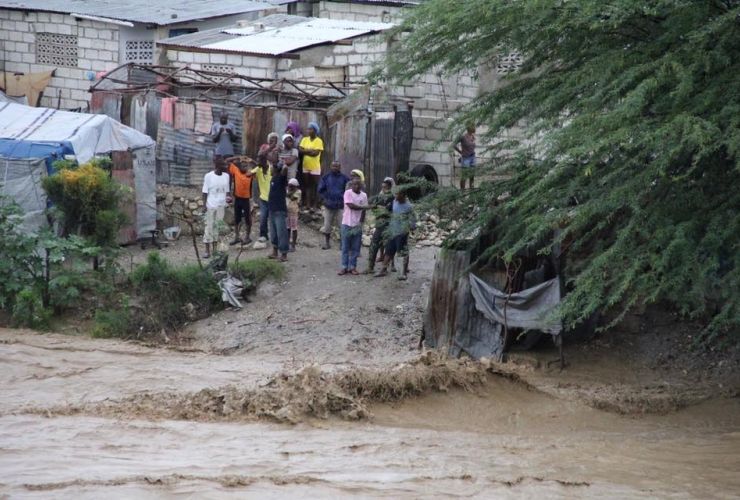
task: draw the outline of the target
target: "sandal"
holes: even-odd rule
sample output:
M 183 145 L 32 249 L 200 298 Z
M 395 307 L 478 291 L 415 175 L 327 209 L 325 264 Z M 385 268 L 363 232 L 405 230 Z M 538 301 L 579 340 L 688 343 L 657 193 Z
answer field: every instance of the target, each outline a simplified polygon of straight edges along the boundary
M 343 269 L 337 273 L 338 275 L 342 276 L 348 273 L 347 269 Z
M 382 277 L 387 276 L 387 270 L 378 270 L 374 275 L 374 277 Z
M 349 274 L 353 275 L 357 275 L 361 274 L 356 270 L 358 269 L 351 269 L 349 272 Z

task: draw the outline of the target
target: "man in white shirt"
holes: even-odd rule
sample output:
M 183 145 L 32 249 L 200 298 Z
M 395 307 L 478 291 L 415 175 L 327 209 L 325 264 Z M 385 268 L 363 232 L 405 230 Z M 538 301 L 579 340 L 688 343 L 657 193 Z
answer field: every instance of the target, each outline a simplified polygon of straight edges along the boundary
M 211 244 L 218 240 L 218 221 L 223 221 L 226 204 L 230 202 L 230 177 L 225 171 L 225 162 L 219 158 L 214 163 L 214 170 L 205 174 L 202 191 L 203 195 L 203 201 L 206 209 L 204 235 L 203 240 L 205 244 L 205 251 L 204 258 L 209 258 L 211 255 Z

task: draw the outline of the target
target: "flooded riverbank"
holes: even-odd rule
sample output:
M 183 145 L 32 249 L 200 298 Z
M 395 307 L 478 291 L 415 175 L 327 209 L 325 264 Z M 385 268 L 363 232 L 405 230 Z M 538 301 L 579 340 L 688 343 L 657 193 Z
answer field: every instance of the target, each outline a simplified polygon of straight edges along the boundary
M 740 494 L 740 404 L 737 399 L 714 400 L 665 416 L 627 417 L 608 413 L 552 397 L 495 376 L 474 393 L 459 391 L 413 398 L 391 405 L 373 405 L 371 422 L 352 423 L 335 419 L 311 420 L 296 426 L 256 423 L 210 423 L 168 420 L 156 421 L 109 419 L 83 416 L 47 418 L 37 415 L 7 415 L 0 418 L 0 469 L 2 473 L 0 493 L 21 498 L 175 497 L 180 498 L 261 498 L 354 496 L 359 498 L 404 497 L 519 498 L 523 497 L 607 498 L 730 498 Z

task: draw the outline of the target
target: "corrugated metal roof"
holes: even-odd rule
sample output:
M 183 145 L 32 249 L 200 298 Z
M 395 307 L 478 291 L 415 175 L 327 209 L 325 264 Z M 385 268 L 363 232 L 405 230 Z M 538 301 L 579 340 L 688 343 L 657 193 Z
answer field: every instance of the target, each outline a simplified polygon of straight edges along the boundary
M 283 15 L 273 15 L 251 22 L 244 26 L 238 26 L 226 29 L 211 30 L 172 38 L 160 41 L 161 45 L 186 47 L 206 50 L 269 55 L 274 56 L 322 44 L 335 42 L 382 31 L 392 28 L 393 23 L 365 22 Z
M 288 3 L 295 3 L 296 0 L 0 0 L 0 8 L 5 8 L 62 13 L 74 13 L 149 24 L 165 25 L 257 11 Z

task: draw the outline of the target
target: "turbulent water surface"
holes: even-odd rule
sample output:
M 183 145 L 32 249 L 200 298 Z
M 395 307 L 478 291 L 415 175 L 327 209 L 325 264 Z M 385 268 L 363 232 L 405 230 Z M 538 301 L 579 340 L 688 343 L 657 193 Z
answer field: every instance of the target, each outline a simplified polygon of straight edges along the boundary
M 42 415 L 6 414 L 0 418 L 0 492 L 18 498 L 180 497 L 191 498 L 374 497 L 547 497 L 730 498 L 740 495 L 740 406 L 736 400 L 720 400 L 690 408 L 671 415 L 635 418 L 610 414 L 529 390 L 514 382 L 494 378 L 475 395 L 458 391 L 415 398 L 392 405 L 375 405 L 371 422 L 350 423 L 337 420 L 313 420 L 294 426 L 258 423 L 120 420 L 83 416 L 46 417 Z

